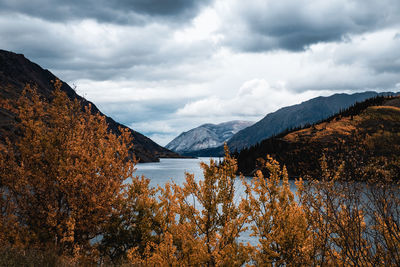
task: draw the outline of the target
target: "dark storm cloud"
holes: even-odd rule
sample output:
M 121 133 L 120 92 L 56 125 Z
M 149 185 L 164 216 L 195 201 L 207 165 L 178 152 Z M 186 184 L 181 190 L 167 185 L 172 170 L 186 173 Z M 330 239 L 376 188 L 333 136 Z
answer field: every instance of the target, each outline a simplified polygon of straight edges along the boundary
M 285 0 L 279 1 L 254 1 L 250 3 L 241 1 L 230 15 L 231 24 L 226 29 L 227 37 L 225 43 L 238 50 L 256 52 L 280 49 L 295 51 L 305 50 L 310 45 L 322 42 L 343 41 L 350 35 L 363 33 L 400 24 L 400 0 L 384 0 L 376 1 L 364 0 L 344 1 L 340 0 L 328 1 L 317 1 L 301 0 L 297 1 Z
M 305 92 L 304 97 L 319 95 L 308 91 L 359 91 L 369 89 L 391 90 L 398 87 L 400 74 L 400 0 L 167 0 L 0 0 L 0 48 L 24 54 L 29 59 L 48 69 L 63 80 L 76 84 L 78 93 L 85 95 L 103 111 L 117 120 L 147 134 L 158 134 L 166 143 L 183 130 L 224 117 L 226 120 L 262 116 L 272 108 L 265 103 L 295 104 L 293 100 Z M 217 108 L 213 111 L 216 106 L 225 106 L 223 116 Z M 254 79 L 264 81 L 247 86 Z M 242 88 L 248 89 L 248 94 L 241 95 Z M 184 113 L 186 105 L 193 108 Z M 282 81 L 284 86 L 273 87 Z
M 0 12 L 4 14 L 13 13 L 26 15 L 52 21 L 62 21 L 86 19 L 94 19 L 100 22 L 108 22 L 122 24 L 142 24 L 146 22 L 150 19 L 158 19 L 181 22 L 183 20 L 190 19 L 197 14 L 200 8 L 209 2 L 209 0 L 70 0 L 66 1 L 58 0 L 17 0 L 4 0 L 0 2 Z
M 57 74 L 62 74 L 62 78 L 66 80 L 86 79 L 97 80 L 120 79 L 155 80 L 181 79 L 190 76 L 183 73 L 184 69 L 172 71 L 177 64 L 184 62 L 189 63 L 198 61 L 209 56 L 213 49 L 207 41 L 200 41 L 193 44 L 186 44 L 176 45 L 171 37 L 172 28 L 168 25 L 157 23 L 152 23 L 140 26 L 118 25 L 102 25 L 95 22 L 76 22 L 67 24 L 53 23 L 29 17 L 15 17 L 11 15 L 0 16 L 0 48 L 23 54 L 28 58 L 44 67 L 52 70 Z
M 193 15 L 193 11 L 195 11 L 201 6 L 211 1 L 207 0 L 132 0 L 116 0 L 110 1 L 113 5 L 122 9 L 127 9 L 143 14 L 162 16 L 174 16 L 182 14 L 189 14 Z

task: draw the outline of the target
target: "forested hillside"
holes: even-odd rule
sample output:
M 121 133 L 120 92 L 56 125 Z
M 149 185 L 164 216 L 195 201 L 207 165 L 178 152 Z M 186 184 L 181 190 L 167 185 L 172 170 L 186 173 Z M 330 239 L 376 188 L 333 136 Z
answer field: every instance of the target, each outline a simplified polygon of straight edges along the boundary
M 400 156 L 400 119 L 399 98 L 386 97 L 380 96 L 359 103 L 323 121 L 297 129 L 290 130 L 268 139 L 264 140 L 258 144 L 242 151 L 236 155 L 240 172 L 249 175 L 257 168 L 258 160 L 268 154 L 287 166 L 290 177 L 296 177 L 306 175 L 317 176 L 321 174 L 318 172 L 320 159 L 323 155 L 333 158 L 337 161 L 348 160 L 350 156 L 361 163 L 376 158 L 383 157 L 388 160 Z

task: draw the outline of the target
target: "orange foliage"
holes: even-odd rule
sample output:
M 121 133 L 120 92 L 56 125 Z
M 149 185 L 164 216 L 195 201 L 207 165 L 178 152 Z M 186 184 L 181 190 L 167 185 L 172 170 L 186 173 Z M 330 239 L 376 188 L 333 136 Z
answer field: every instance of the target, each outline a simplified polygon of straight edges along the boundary
M 129 257 L 131 263 L 149 266 L 159 265 L 180 266 L 190 266 L 194 265 L 207 266 L 239 266 L 248 261 L 251 249 L 250 245 L 244 245 L 238 242 L 239 235 L 246 229 L 245 225 L 248 215 L 245 209 L 245 202 L 235 203 L 236 162 L 226 150 L 225 160 L 219 166 L 215 161 L 211 160 L 209 165 L 201 163 L 205 179 L 197 182 L 192 174 L 186 174 L 186 181 L 182 187 L 172 184 L 167 184 L 165 188 L 160 190 L 160 201 L 163 217 L 161 221 L 163 230 L 158 244 L 149 243 L 147 251 L 143 254 L 137 253 L 137 249 L 130 250 Z
M 371 182 L 359 183 L 348 181 L 343 164 L 332 170 L 328 168 L 327 160 L 323 157 L 321 162 L 322 180 L 296 181 L 297 197 L 291 190 L 286 169 L 270 157 L 262 163 L 267 171 L 266 177 L 259 170 L 250 182 L 237 175 L 237 164 L 225 146 L 225 159 L 220 163 L 210 160 L 210 164 L 201 163 L 205 179 L 198 180 L 188 172 L 183 186 L 172 183 L 156 188 L 149 187 L 150 179 L 133 177 L 135 161 L 130 156 L 131 140 L 129 133 L 125 131 L 118 137 L 108 131 L 105 118 L 91 113 L 90 106 L 83 109 L 77 100 L 71 101 L 60 89 L 61 83 L 57 80 L 51 102 L 41 100 L 34 88 L 27 86 L 15 105 L 5 103 L 1 106 L 17 115 L 16 127 L 18 135 L 15 140 L 7 140 L 0 150 L 0 245 L 14 251 L 34 251 L 55 248 L 56 254 L 63 256 L 62 260 L 52 256 L 52 260 L 73 265 L 108 264 L 128 264 L 136 266 L 323 266 L 375 266 L 400 264 L 400 211 L 399 184 L 393 182 L 391 169 L 398 161 L 387 164 L 372 161 L 368 166 L 361 168 L 351 162 L 356 175 L 371 177 Z M 239 238 L 244 231 L 250 231 L 258 242 L 255 246 L 241 243 Z M 238 181 L 242 181 L 247 191 L 240 198 L 236 191 Z M 122 184 L 128 178 L 132 178 L 131 184 Z M 37 257 L 42 263 L 44 257 Z
M 51 102 L 42 100 L 34 88 L 27 86 L 15 105 L 4 105 L 17 116 L 18 139 L 13 142 L 7 139 L 6 144 L 0 151 L 0 174 L 1 178 L 0 191 L 1 206 L 0 231 L 6 234 L 1 236 L 2 242 L 23 246 L 52 244 L 62 251 L 72 251 L 90 247 L 90 241 L 101 233 L 103 225 L 112 214 L 114 205 L 119 198 L 123 180 L 132 176 L 135 161 L 129 161 L 130 135 L 125 131 L 118 137 L 108 131 L 105 118 L 97 114 L 92 114 L 89 106 L 82 110 L 82 105 L 76 100 L 72 101 L 60 90 L 61 82 L 56 80 Z
M 310 262 L 312 246 L 311 234 L 306 216 L 302 208 L 294 199 L 294 195 L 291 191 L 288 180 L 288 176 L 286 168 L 281 169 L 278 162 L 267 156 L 267 160 L 264 164 L 269 173 L 269 177 L 264 177 L 261 171 L 258 171 L 251 183 L 246 185 L 249 196 L 247 203 L 247 208 L 250 212 L 252 225 L 252 236 L 258 237 L 259 243 L 254 254 L 253 260 L 258 265 L 267 265 L 271 266 L 282 265 L 305 265 Z M 300 179 L 297 183 L 298 188 L 302 186 L 302 182 Z

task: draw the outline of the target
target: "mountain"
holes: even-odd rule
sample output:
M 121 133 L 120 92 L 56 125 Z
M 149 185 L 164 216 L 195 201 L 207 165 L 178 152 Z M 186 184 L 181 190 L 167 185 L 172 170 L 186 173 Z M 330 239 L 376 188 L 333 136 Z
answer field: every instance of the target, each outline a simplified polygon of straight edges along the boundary
M 32 84 L 37 85 L 37 89 L 41 96 L 48 100 L 51 96 L 51 93 L 54 89 L 52 82 L 58 78 L 49 71 L 44 69 L 38 65 L 28 60 L 21 54 L 16 54 L 8 51 L 0 50 L 0 98 L 14 100 L 18 98 L 26 84 Z M 140 133 L 128 128 L 133 137 L 134 149 L 134 153 L 140 162 L 153 162 L 158 161 L 160 157 L 179 157 L 178 154 L 160 146 L 145 136 Z M 12 134 L 13 131 L 11 122 L 15 119 L 12 115 L 0 109 L 0 136 L 8 134 Z M 62 82 L 61 90 L 65 92 L 70 99 L 77 99 L 81 102 L 83 106 L 87 106 L 91 104 L 93 114 L 99 112 L 103 115 L 94 104 L 78 95 L 68 84 Z M 127 128 L 127 127 L 115 121 L 106 115 L 106 119 L 110 130 L 116 134 L 120 134 L 118 127 Z
M 317 178 L 320 173 L 320 156 L 325 155 L 330 163 L 337 165 L 343 161 L 346 165 L 353 164 L 351 168 L 345 169 L 346 173 L 359 170 L 371 160 L 380 161 L 379 166 L 398 161 L 400 157 L 400 97 L 378 96 L 356 104 L 344 111 L 316 124 L 281 134 L 264 140 L 258 144 L 236 153 L 239 171 L 246 175 L 252 175 L 257 167 L 257 162 L 269 155 L 278 160 L 281 164 L 285 164 L 291 177 L 310 175 Z M 356 174 L 353 179 L 358 179 Z
M 327 118 L 349 107 L 354 104 L 379 95 L 388 95 L 393 93 L 380 93 L 370 91 L 366 92 L 350 94 L 341 93 L 326 97 L 317 97 L 298 104 L 282 108 L 272 113 L 267 114 L 264 118 L 252 125 L 236 133 L 227 143 L 231 152 L 238 151 L 256 144 L 269 137 L 279 134 L 284 131 L 312 124 Z M 222 156 L 224 152 L 222 145 L 221 147 L 203 149 L 193 152 L 187 154 L 191 156 Z
M 189 153 L 200 150 L 205 149 L 217 147 L 223 145 L 227 141 L 235 134 L 239 131 L 247 127 L 251 126 L 254 122 L 236 120 L 218 124 L 205 124 L 198 127 L 182 133 L 177 137 L 167 144 L 166 148 L 171 150 L 182 154 Z
M 364 93 L 346 94 L 335 94 L 331 96 L 314 98 L 296 105 L 285 107 L 267 115 L 262 119 L 253 125 L 240 131 L 236 134 L 228 141 L 228 145 L 231 151 L 240 150 L 255 144 L 267 138 L 280 133 L 285 130 L 303 126 L 307 124 L 311 124 L 324 119 L 342 110 L 347 108 L 356 103 L 375 96 L 379 94 L 375 92 L 362 92 Z

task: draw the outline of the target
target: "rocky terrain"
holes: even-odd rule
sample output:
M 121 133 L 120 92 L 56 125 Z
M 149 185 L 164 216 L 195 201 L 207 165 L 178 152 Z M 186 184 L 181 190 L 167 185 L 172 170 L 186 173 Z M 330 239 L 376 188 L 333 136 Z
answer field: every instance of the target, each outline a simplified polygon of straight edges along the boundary
M 226 142 L 235 134 L 239 131 L 247 127 L 251 126 L 254 122 L 244 121 L 230 121 L 225 123 L 215 124 L 205 124 L 190 130 L 186 132 L 184 132 L 167 144 L 166 148 L 171 150 L 182 154 L 189 153 L 200 150 L 205 149 L 217 147 L 222 145 Z

